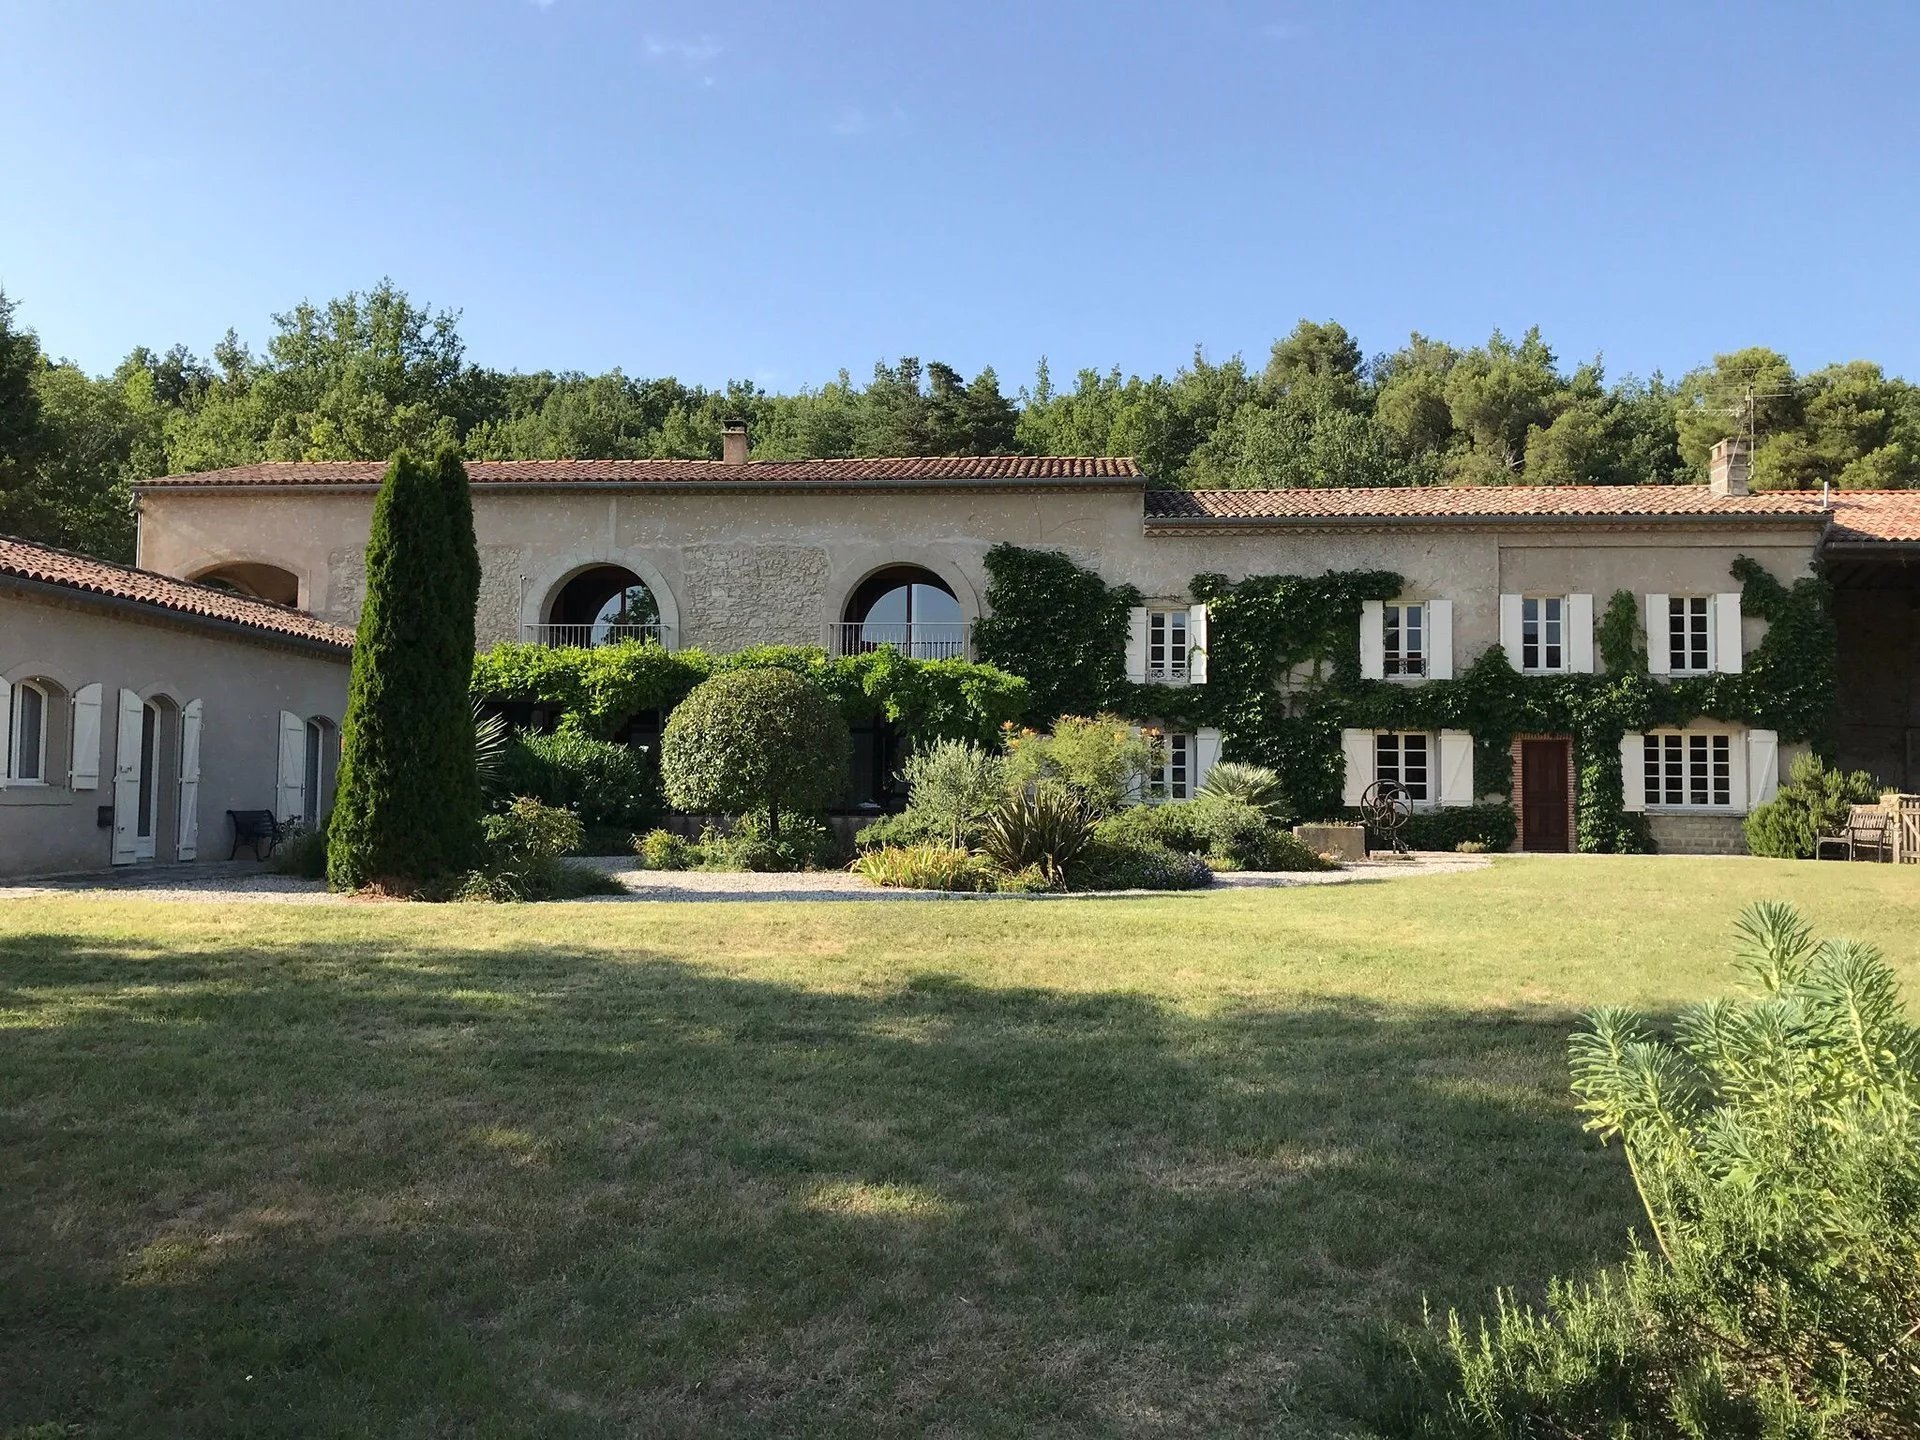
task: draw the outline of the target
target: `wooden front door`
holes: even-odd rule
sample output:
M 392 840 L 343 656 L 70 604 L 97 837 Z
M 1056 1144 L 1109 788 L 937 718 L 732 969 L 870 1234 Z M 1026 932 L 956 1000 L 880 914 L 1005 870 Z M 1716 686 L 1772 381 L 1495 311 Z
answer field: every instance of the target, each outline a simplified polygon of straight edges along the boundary
M 1569 790 L 1570 739 L 1522 740 L 1521 768 L 1522 808 L 1522 848 L 1527 851 L 1564 852 L 1571 850 Z

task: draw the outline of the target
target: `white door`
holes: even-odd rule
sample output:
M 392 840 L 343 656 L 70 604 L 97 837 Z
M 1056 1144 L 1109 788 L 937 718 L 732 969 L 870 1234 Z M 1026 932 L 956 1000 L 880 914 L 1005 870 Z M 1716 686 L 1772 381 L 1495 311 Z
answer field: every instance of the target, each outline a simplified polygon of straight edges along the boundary
M 151 860 L 155 857 L 160 805 L 158 766 L 160 734 L 160 711 L 150 703 L 142 706 L 138 752 L 137 807 L 134 859 Z
M 132 863 L 139 858 L 137 834 L 140 804 L 141 740 L 146 709 L 137 693 L 122 689 L 119 693 L 113 782 L 114 820 L 112 863 L 116 865 Z
M 197 858 L 198 794 L 200 775 L 200 737 L 202 717 L 202 701 L 194 698 L 181 711 L 180 768 L 176 860 L 187 861 Z

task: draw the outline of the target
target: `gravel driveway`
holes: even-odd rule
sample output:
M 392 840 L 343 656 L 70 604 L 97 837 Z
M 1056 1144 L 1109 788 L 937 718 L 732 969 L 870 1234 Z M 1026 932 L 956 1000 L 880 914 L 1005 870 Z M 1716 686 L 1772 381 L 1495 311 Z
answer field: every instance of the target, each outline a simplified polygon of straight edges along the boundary
M 695 871 L 669 872 L 641 870 L 629 857 L 600 857 L 581 862 L 606 871 L 626 886 L 629 895 L 593 897 L 578 903 L 619 903 L 636 900 L 706 901 L 751 900 L 900 901 L 952 899 L 971 901 L 1065 901 L 1106 898 L 1086 895 L 968 895 L 880 888 L 847 871 L 777 874 Z M 279 875 L 249 861 L 211 863 L 187 869 L 170 867 L 98 873 L 0 885 L 0 901 L 38 896 L 79 894 L 95 898 L 122 896 L 174 901 L 268 901 L 280 903 L 371 903 L 328 893 L 320 882 Z M 1421 854 L 1406 859 L 1365 861 L 1336 871 L 1304 873 L 1232 873 L 1219 875 L 1207 894 L 1239 890 L 1379 881 L 1484 869 L 1490 862 L 1487 856 Z M 1137 895 L 1163 892 L 1127 891 L 1104 894 Z

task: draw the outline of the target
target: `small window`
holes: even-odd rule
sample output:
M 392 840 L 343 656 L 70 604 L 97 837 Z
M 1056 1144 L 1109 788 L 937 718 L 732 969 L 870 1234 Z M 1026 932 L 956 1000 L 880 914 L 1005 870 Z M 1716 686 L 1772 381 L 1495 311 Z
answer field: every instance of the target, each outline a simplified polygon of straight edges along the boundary
M 45 784 L 47 709 L 47 691 L 32 682 L 21 682 L 12 688 L 12 711 L 8 727 L 7 778 L 14 783 Z
M 1148 617 L 1147 679 L 1151 682 L 1182 683 L 1189 679 L 1189 612 L 1185 608 L 1173 610 L 1149 610 Z
M 1565 598 L 1526 596 L 1522 600 L 1521 670 L 1529 672 L 1559 672 L 1565 670 Z
M 1383 606 L 1384 651 L 1383 671 L 1386 676 L 1421 676 L 1427 673 L 1425 638 L 1425 605 L 1396 603 Z
M 1668 732 L 1648 733 L 1643 740 L 1646 801 L 1649 805 L 1676 808 L 1729 808 L 1733 805 L 1732 736 L 1724 732 Z
M 305 728 L 305 748 L 303 772 L 303 822 L 310 830 L 317 827 L 321 811 L 321 788 L 325 735 L 324 723 L 317 719 L 308 719 Z
M 1378 782 L 1396 783 L 1404 788 L 1413 803 L 1425 803 L 1431 798 L 1430 777 L 1431 744 L 1429 735 L 1422 733 L 1389 733 L 1377 734 L 1375 745 L 1375 777 Z
M 1669 669 L 1672 673 L 1705 673 L 1712 669 L 1711 642 L 1711 597 L 1703 595 L 1687 596 L 1673 595 L 1668 599 Z
M 1192 791 L 1192 764 L 1194 752 L 1194 736 L 1186 733 L 1164 733 L 1153 741 L 1153 757 L 1148 798 L 1153 801 L 1175 801 L 1191 799 Z

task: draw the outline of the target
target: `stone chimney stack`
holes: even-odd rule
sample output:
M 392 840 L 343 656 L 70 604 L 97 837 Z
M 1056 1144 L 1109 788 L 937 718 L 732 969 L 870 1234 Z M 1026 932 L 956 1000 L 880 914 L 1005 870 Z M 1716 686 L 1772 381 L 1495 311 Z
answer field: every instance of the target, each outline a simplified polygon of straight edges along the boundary
M 1749 494 L 1750 456 L 1746 439 L 1742 437 L 1728 437 L 1717 442 L 1711 452 L 1709 466 L 1709 490 L 1715 497 L 1742 497 Z
M 749 444 L 748 428 L 744 419 L 730 418 L 723 423 L 723 462 L 730 465 L 746 464 L 748 458 Z

